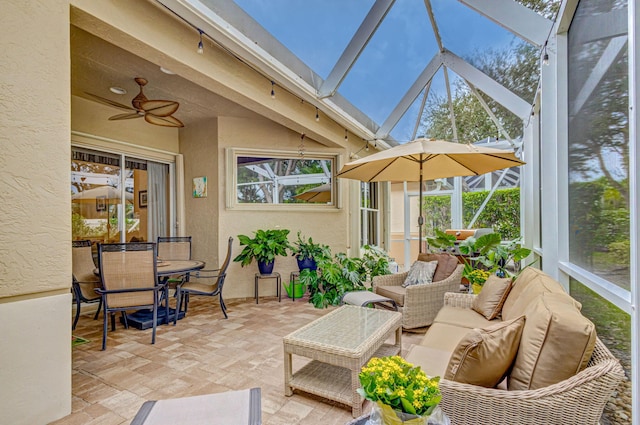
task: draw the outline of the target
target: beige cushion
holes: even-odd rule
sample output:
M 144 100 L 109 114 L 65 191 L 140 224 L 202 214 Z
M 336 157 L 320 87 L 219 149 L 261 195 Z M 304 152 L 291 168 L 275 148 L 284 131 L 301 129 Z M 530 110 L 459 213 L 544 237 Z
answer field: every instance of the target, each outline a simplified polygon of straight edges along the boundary
M 548 275 L 541 271 L 527 266 L 516 279 L 513 284 L 512 288 L 506 299 L 502 308 L 502 316 L 503 320 L 509 320 L 524 314 L 525 310 L 528 306 L 536 297 L 542 293 L 555 293 L 566 294 L 566 292 L 560 284 Z M 575 305 L 579 310 L 581 307 L 580 303 L 574 300 Z
M 438 312 L 434 320 L 434 323 L 440 323 L 463 327 L 468 329 L 477 328 L 483 328 L 491 325 L 495 322 L 488 320 L 481 314 L 469 308 L 456 307 L 444 305 Z
M 451 354 L 451 351 L 438 349 L 414 344 L 405 357 L 406 361 L 416 366 L 420 366 L 427 376 L 432 377 L 440 377 L 444 376 Z
M 450 355 L 462 339 L 466 336 L 470 329 L 446 324 L 432 324 L 421 341 L 419 345 L 423 346 L 448 351 Z
M 458 258 L 450 254 L 444 253 L 437 254 L 431 253 L 423 253 L 418 255 L 418 261 L 438 261 L 438 265 L 434 274 L 433 279 L 434 282 L 438 282 L 443 280 L 449 277 L 455 270 L 459 263 Z
M 417 260 L 413 263 L 402 286 L 405 287 L 412 285 L 432 283 L 434 274 L 438 263 L 437 261 L 432 261 L 426 262 Z
M 473 329 L 460 342 L 451 356 L 444 378 L 449 380 L 491 388 L 495 387 L 505 376 L 512 365 L 517 353 L 525 321 L 524 315 L 513 320 L 501 322 L 484 329 Z
M 380 295 L 391 299 L 395 301 L 398 306 L 404 306 L 404 298 L 407 290 L 403 287 L 398 285 L 391 285 L 389 286 L 376 286 L 375 293 Z
M 509 277 L 501 278 L 492 273 L 484 284 L 481 291 L 474 300 L 471 308 L 484 316 L 489 320 L 495 319 L 500 313 L 505 300 L 511 288 L 511 278 Z
M 512 371 L 509 376 L 508 385 L 509 390 L 525 390 L 542 388 L 569 378 L 585 368 L 592 354 L 596 338 L 596 332 L 593 323 L 583 316 L 575 305 L 572 298 L 565 294 L 551 293 L 543 293 L 530 303 L 525 312 L 526 318 L 519 349 Z

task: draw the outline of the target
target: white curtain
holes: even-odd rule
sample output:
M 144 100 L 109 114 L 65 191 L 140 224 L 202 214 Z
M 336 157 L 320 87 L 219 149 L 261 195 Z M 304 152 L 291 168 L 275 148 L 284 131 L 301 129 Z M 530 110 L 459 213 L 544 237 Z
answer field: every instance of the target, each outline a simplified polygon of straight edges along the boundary
M 148 241 L 156 241 L 159 236 L 168 236 L 167 215 L 168 208 L 167 189 L 167 185 L 168 169 L 167 165 L 149 161 L 147 164 L 148 184 Z

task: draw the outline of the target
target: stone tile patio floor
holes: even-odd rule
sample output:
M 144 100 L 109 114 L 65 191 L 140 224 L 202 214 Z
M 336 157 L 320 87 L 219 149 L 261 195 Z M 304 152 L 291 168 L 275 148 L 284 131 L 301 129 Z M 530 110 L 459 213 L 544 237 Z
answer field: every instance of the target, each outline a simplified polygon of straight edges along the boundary
M 115 332 L 109 332 L 106 351 L 101 351 L 102 317 L 94 321 L 92 312 L 83 314 L 73 334 L 91 341 L 72 348 L 72 414 L 52 423 L 56 425 L 95 424 L 106 425 L 129 424 L 142 404 L 148 400 L 183 397 L 256 387 L 262 387 L 262 422 L 267 425 L 321 424 L 326 425 L 343 425 L 352 419 L 350 407 L 296 391 L 292 397 L 284 396 L 282 337 L 333 309 L 316 309 L 304 299 L 293 302 L 285 296 L 279 304 L 276 298 L 262 298 L 257 306 L 254 299 L 227 300 L 229 318 L 225 320 L 216 301 L 209 297 L 192 297 L 187 316 L 175 326 L 159 325 L 155 345 L 150 344 L 151 330 L 125 329 L 119 323 Z M 403 332 L 403 353 L 422 338 L 422 333 Z M 306 360 L 294 355 L 294 370 L 302 366 Z M 367 403 L 364 412 L 371 410 Z

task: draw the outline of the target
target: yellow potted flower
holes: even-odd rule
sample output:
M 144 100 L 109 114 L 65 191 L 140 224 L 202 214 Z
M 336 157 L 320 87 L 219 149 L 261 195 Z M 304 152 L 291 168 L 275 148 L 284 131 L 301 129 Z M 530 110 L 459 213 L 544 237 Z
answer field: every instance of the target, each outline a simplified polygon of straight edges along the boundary
M 474 294 L 478 294 L 482 289 L 482 287 L 490 275 L 491 274 L 489 271 L 480 269 L 473 269 L 467 273 L 465 277 L 466 277 L 470 284 Z
M 440 377 L 429 378 L 419 366 L 415 366 L 398 356 L 389 356 L 380 358 L 374 357 L 362 368 L 359 377 L 362 387 L 357 390 L 363 397 L 376 403 L 369 419 L 375 421 L 381 419 L 378 423 L 389 425 L 403 424 L 420 425 L 435 423 L 447 424 L 448 420 L 439 409 L 438 405 L 442 397 L 438 385 Z

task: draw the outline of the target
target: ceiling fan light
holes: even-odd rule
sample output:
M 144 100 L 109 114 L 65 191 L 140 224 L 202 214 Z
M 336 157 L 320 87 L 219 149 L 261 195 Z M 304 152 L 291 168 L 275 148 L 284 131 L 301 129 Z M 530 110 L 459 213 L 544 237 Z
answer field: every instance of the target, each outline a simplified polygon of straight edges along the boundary
M 127 91 L 123 88 L 115 86 L 114 86 L 109 89 L 112 93 L 120 95 L 123 95 L 127 93 Z

